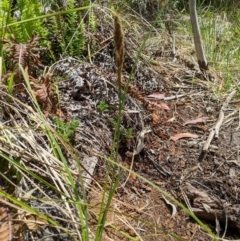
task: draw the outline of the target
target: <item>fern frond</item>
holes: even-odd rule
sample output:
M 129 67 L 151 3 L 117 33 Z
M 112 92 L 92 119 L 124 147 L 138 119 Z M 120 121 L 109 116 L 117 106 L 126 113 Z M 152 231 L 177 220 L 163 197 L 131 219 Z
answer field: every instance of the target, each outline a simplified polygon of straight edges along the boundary
M 24 70 L 26 75 L 30 78 L 36 71 L 41 66 L 43 67 L 40 61 L 39 56 L 40 51 L 39 44 L 39 38 L 35 37 L 30 40 L 26 43 L 25 44 L 17 43 L 15 39 L 10 40 L 6 39 L 2 40 L 5 45 L 5 54 L 6 52 L 5 60 L 7 64 L 7 73 L 3 76 L 3 80 L 9 80 L 10 75 L 13 75 L 13 81 L 16 88 L 17 89 L 13 88 L 18 92 L 20 92 L 24 91 L 23 79 L 23 75 L 21 70 L 20 67 Z
M 95 33 L 97 29 L 97 19 L 95 14 L 93 10 L 91 9 L 89 13 L 89 23 L 91 32 Z
M 63 18 L 59 15 L 55 16 L 53 16 L 47 19 L 46 24 L 45 22 L 45 27 L 49 30 L 48 33 L 47 39 L 49 40 L 49 45 L 48 50 L 50 51 L 52 59 L 55 60 L 59 58 L 63 51 L 65 45 L 62 33 L 61 29 L 62 30 L 63 29 L 61 21 L 62 23 Z
M 0 37 L 3 38 L 5 37 L 5 31 L 6 33 L 4 26 L 6 26 L 6 24 L 8 24 L 12 22 L 12 19 L 10 15 L 11 10 L 11 6 L 9 0 L 2 0 L 0 3 L 0 23 L 1 21 L 0 30 Z
M 67 13 L 65 16 L 65 22 L 66 24 L 64 29 L 65 29 L 64 35 L 63 37 L 65 41 L 67 44 L 65 47 L 64 54 L 80 57 L 82 53 L 85 48 L 85 39 L 84 34 L 85 26 L 81 18 L 81 15 L 76 12 L 70 12 L 72 13 Z M 74 8 L 74 0 L 69 0 L 67 4 L 67 9 L 71 9 Z
M 81 21 L 75 33 L 74 34 L 72 41 L 72 55 L 80 57 L 85 49 L 86 47 L 86 42 L 84 34 L 85 26 L 86 25 L 82 22 Z
M 46 37 L 48 33 L 48 29 L 44 27 L 44 21 L 46 20 L 40 19 L 36 19 L 36 20 L 29 22 L 23 23 L 13 29 L 15 37 L 18 41 L 24 43 L 31 39 L 32 37 L 36 35 L 41 37 L 44 38 Z M 39 1 L 35 0 L 18 0 L 17 3 L 17 10 L 19 11 L 19 15 L 17 20 L 25 20 L 31 18 L 37 17 L 42 15 L 42 6 Z

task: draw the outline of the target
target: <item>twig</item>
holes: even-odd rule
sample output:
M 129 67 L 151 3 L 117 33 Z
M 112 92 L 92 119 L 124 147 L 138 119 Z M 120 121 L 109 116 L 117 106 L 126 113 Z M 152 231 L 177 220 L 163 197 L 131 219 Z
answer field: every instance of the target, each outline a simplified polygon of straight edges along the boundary
M 176 45 L 175 40 L 175 36 L 173 33 L 172 38 L 172 46 L 173 58 L 172 62 L 176 62 L 177 58 L 176 57 Z
M 188 96 L 199 95 L 199 93 L 185 93 L 187 94 L 183 94 L 177 95 L 177 94 L 173 96 L 158 98 L 154 98 L 146 96 L 148 97 L 146 98 L 152 101 L 156 101 L 163 100 L 165 101 L 178 99 L 183 97 Z
M 219 131 L 223 121 L 224 117 L 224 112 L 229 103 L 235 94 L 236 93 L 236 89 L 234 89 L 229 95 L 226 100 L 223 104 L 220 111 L 218 119 L 215 125 L 215 127 L 213 127 L 208 137 L 208 138 L 203 147 L 203 151 L 207 151 L 214 136 L 217 138 L 219 137 Z
M 132 156 L 131 164 L 129 170 L 130 170 L 127 177 L 125 181 L 121 186 L 122 187 L 124 187 L 128 181 L 131 174 L 131 173 L 133 166 L 135 153 L 133 153 Z
M 134 159 L 135 155 L 139 154 L 144 147 L 144 138 L 145 134 L 150 132 L 152 130 L 147 129 L 143 129 L 145 130 L 142 130 L 138 136 L 137 146 L 136 147 L 132 155 L 131 165 L 130 166 L 128 176 L 124 183 L 121 187 L 124 187 L 128 181 L 131 174 L 132 169 L 133 167 Z
M 237 129 L 236 127 L 236 132 L 240 127 L 240 107 L 238 111 L 239 111 L 239 121 Z
M 172 175 L 172 174 L 156 162 L 154 160 L 148 152 L 147 155 L 149 159 L 152 163 L 158 172 L 164 176 L 164 177 L 168 177 Z
M 224 232 L 222 236 L 222 238 L 223 240 L 225 236 L 227 231 L 228 225 L 228 217 L 227 213 L 228 214 L 224 203 L 223 206 L 223 207 L 225 215 L 225 225 Z

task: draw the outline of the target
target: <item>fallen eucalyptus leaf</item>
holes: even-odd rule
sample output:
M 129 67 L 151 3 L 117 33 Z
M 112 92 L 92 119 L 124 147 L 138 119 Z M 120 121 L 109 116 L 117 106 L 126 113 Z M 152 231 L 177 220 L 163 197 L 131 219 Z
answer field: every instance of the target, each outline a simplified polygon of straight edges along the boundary
M 201 117 L 193 120 L 189 120 L 183 123 L 184 126 L 190 124 L 195 124 L 199 123 L 204 122 L 208 119 L 210 118 L 208 117 Z
M 177 141 L 178 139 L 185 138 L 198 138 L 198 135 L 190 133 L 180 133 L 178 134 L 177 134 L 171 137 L 170 139 L 174 141 Z
M 165 98 L 165 94 L 157 93 L 153 93 L 149 95 L 147 95 L 147 98 L 153 99 L 151 98 L 155 99 L 160 100 Z

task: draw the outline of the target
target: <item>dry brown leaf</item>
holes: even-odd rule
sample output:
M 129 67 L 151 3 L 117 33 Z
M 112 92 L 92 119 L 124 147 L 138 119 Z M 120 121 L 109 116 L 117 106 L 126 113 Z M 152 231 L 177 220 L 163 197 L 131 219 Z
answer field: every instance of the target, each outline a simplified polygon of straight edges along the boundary
M 150 98 L 153 99 L 151 98 L 155 99 L 160 100 L 165 98 L 165 94 L 157 93 L 153 93 L 149 95 L 147 95 L 147 98 Z
M 157 105 L 161 106 L 162 109 L 166 110 L 170 110 L 170 109 L 167 104 L 166 104 L 162 102 Z
M 133 173 L 131 173 L 130 176 L 132 180 L 136 181 L 137 180 L 137 176 Z
M 39 225 L 42 224 L 46 224 L 46 222 L 38 217 L 34 215 L 31 215 L 29 216 L 24 220 L 23 221 L 27 226 L 29 230 L 36 231 L 39 229 Z
M 48 116 L 49 113 L 53 113 L 58 115 L 59 116 L 64 116 L 64 114 L 57 108 L 58 104 L 58 101 L 57 96 L 55 92 L 55 87 L 51 82 L 52 74 L 50 73 L 48 73 L 44 76 L 42 76 L 40 81 L 37 80 L 32 78 L 31 80 L 31 84 L 35 95 L 37 100 L 41 106 L 45 111 L 45 116 Z
M 22 234 L 23 233 L 22 229 L 23 231 L 23 225 L 22 223 L 14 222 L 13 229 L 14 237 L 13 241 L 24 241 L 24 238 Z
M 23 86 L 24 80 L 22 73 L 19 66 L 20 64 L 25 71 L 26 77 L 28 75 L 30 79 L 30 74 L 40 67 L 45 67 L 41 64 L 40 59 L 40 53 L 39 42 L 40 38 L 36 37 L 33 37 L 32 39 L 25 43 L 18 43 L 18 42 L 13 35 L 11 39 L 5 39 L 1 40 L 5 43 L 4 48 L 4 49 L 7 54 L 6 55 L 6 60 L 9 64 L 7 73 L 3 76 L 3 80 L 5 80 L 14 73 L 14 82 L 15 86 L 14 91 L 18 92 L 22 92 L 25 90 Z
M 152 122 L 154 125 L 159 124 L 159 123 L 161 119 L 159 114 L 153 113 L 149 116 L 151 116 Z
M 2 207 L 0 209 L 0 240 L 3 241 L 7 241 L 12 240 L 12 224 L 10 220 L 9 222 L 9 217 L 7 216 L 9 216 L 6 208 Z
M 45 75 L 47 76 L 42 77 L 41 81 L 39 84 L 37 79 L 31 79 L 31 83 L 33 87 L 34 93 L 36 97 L 36 98 L 39 102 L 43 102 L 44 103 L 48 101 L 52 96 L 50 95 L 53 94 L 48 92 L 50 92 L 50 88 L 51 76 L 50 74 Z
M 177 134 L 171 137 L 170 139 L 174 141 L 177 141 L 178 139 L 185 138 L 198 138 L 198 135 L 190 133 L 180 133 L 178 134 Z
M 47 222 L 41 218 L 37 216 L 30 213 L 20 212 L 19 211 L 18 218 L 19 222 L 25 224 L 29 230 L 36 231 L 38 230 L 40 225 L 44 225 L 48 223 Z M 19 225 L 19 228 L 22 229 L 23 227 L 23 225 Z M 18 230 L 19 233 L 19 231 L 21 232 L 22 230 Z
M 176 120 L 175 116 L 173 116 L 173 117 L 167 120 L 167 122 L 172 122 Z
M 204 122 L 208 119 L 210 118 L 208 117 L 201 117 L 193 120 L 189 120 L 183 123 L 184 126 L 190 124 L 194 124 L 202 122 Z
M 43 102 L 47 101 L 48 96 L 48 92 L 47 91 L 48 87 L 44 84 L 39 84 L 41 85 L 38 85 L 37 89 L 34 93 L 36 97 L 37 100 L 39 101 L 43 101 Z
M 161 102 L 159 103 L 155 103 L 156 106 L 162 109 L 166 110 L 170 110 L 170 109 L 165 103 Z

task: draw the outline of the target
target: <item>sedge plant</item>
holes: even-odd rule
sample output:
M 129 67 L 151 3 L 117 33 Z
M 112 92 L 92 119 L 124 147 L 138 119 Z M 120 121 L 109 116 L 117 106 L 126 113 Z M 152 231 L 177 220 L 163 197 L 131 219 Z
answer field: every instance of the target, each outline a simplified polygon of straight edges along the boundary
M 122 80 L 122 72 L 124 57 L 124 39 L 121 21 L 119 16 L 116 13 L 114 18 L 115 26 L 114 37 L 116 48 L 116 54 L 117 76 L 117 80 L 119 100 L 118 114 L 115 132 L 114 133 L 112 148 L 110 157 L 117 162 L 118 158 L 119 145 L 120 137 L 120 126 L 123 108 L 125 100 L 124 96 L 122 94 L 121 84 Z M 107 167 L 105 183 L 103 189 L 102 198 L 99 212 L 98 225 L 96 232 L 95 241 L 98 241 L 102 240 L 102 236 L 107 215 L 108 214 L 112 199 L 119 182 L 122 172 L 120 168 L 120 170 L 114 165 L 108 162 L 108 166 Z M 105 200 L 107 188 L 111 176 L 110 186 L 108 192 L 108 196 L 107 200 Z
M 122 50 L 121 34 L 122 32 L 122 27 L 118 15 L 115 15 L 115 35 L 114 35 L 116 47 L 117 78 L 118 89 L 119 97 L 119 108 L 118 117 L 116 121 L 114 121 L 115 132 L 114 137 L 112 152 L 109 159 L 107 159 L 108 163 L 107 173 L 104 187 L 103 188 L 102 199 L 98 219 L 98 223 L 96 232 L 95 241 L 99 241 L 102 240 L 102 236 L 107 215 L 110 210 L 111 212 L 110 205 L 112 200 L 120 179 L 123 170 L 135 175 L 135 172 L 132 171 L 118 163 L 118 159 L 117 156 L 120 139 L 120 126 L 123 107 L 126 98 L 128 87 L 130 83 L 132 77 L 143 49 L 151 33 L 151 28 L 150 30 L 144 39 L 142 44 L 139 49 L 133 66 L 131 71 L 130 76 L 123 91 L 121 85 L 121 76 L 122 66 L 121 57 L 124 52 L 124 46 Z M 160 193 L 161 193 L 170 200 L 182 209 L 196 221 L 214 240 L 218 240 L 218 239 L 207 226 L 196 217 L 191 211 L 169 194 L 154 184 L 150 181 L 138 174 L 137 173 L 137 177 L 150 185 Z M 183 240 L 173 233 L 169 232 L 169 235 L 173 237 L 176 240 Z M 133 236 L 129 240 L 135 240 Z M 110 187 L 107 185 L 110 180 Z M 149 224 L 149 226 L 154 226 L 153 224 Z M 156 23 L 158 18 L 156 18 L 155 23 Z M 154 28 L 154 23 L 151 27 Z M 104 199 L 107 195 L 107 200 Z

